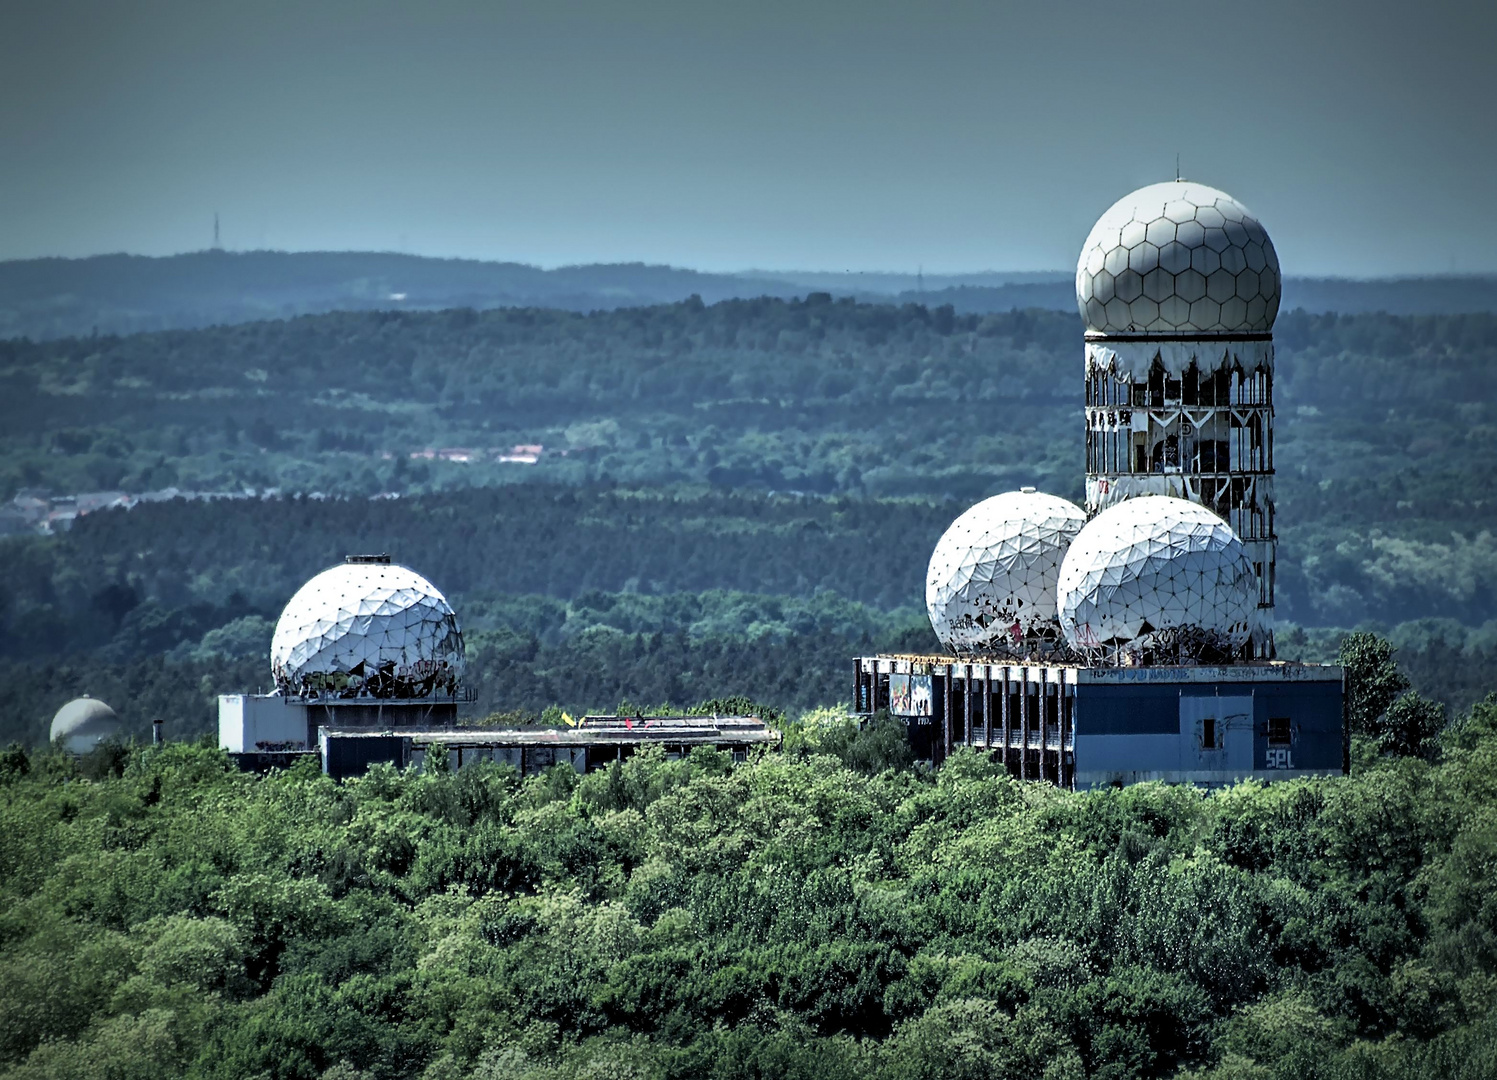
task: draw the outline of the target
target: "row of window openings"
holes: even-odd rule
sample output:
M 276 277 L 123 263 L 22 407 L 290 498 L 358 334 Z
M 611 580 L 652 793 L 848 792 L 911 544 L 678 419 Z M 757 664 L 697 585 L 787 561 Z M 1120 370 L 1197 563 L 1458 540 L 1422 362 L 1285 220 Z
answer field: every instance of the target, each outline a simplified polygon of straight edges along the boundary
M 980 727 L 982 723 L 982 691 L 974 688 L 969 694 L 965 689 L 962 680 L 955 680 L 952 686 L 951 707 L 951 723 L 966 724 L 966 702 L 972 701 L 972 717 L 974 725 Z M 1052 732 L 1059 724 L 1059 698 L 1053 694 L 1041 695 L 1033 691 L 1029 694 L 1028 713 L 1030 726 L 1037 731 L 1041 722 Z M 889 675 L 876 675 L 876 703 L 873 712 L 890 706 Z M 1014 692 L 1009 694 L 1010 727 L 1017 731 L 1022 723 L 1022 693 Z M 1003 692 L 995 692 L 990 695 L 990 712 L 995 728 L 1002 723 Z M 869 683 L 861 683 L 859 687 L 860 705 L 865 703 Z
M 1268 722 L 1267 737 L 1269 747 L 1288 747 L 1292 745 L 1293 737 L 1291 717 L 1271 717 Z M 1219 726 L 1216 719 L 1208 717 L 1203 719 L 1201 729 L 1201 747 L 1205 750 L 1218 750 L 1223 748 L 1224 726 Z
M 1087 446 L 1088 470 L 1094 472 L 1129 471 L 1136 473 L 1159 473 L 1181 470 L 1205 474 L 1272 470 L 1271 450 L 1252 428 L 1239 430 L 1235 439 L 1182 438 L 1173 434 L 1154 440 L 1151 447 L 1146 432 L 1088 431 Z M 1244 439 L 1240 432 L 1248 432 L 1250 437 Z M 1131 450 L 1131 468 L 1126 454 Z
M 1054 695 L 1029 694 L 1029 722 L 1033 730 L 1055 731 L 1059 725 L 1059 698 Z M 961 681 L 953 684 L 951 720 L 954 724 L 965 724 L 965 701 L 973 701 L 973 726 L 982 727 L 981 690 L 969 695 L 963 692 Z M 1267 737 L 1269 747 L 1287 747 L 1293 744 L 1291 717 L 1271 717 L 1268 722 Z M 1202 720 L 1202 749 L 1219 749 L 1223 747 L 1224 729 L 1214 717 Z M 1011 731 L 1022 727 L 1021 694 L 1012 692 L 1009 696 Z M 990 714 L 994 728 L 1002 723 L 1002 693 L 995 693 L 990 696 Z M 888 708 L 887 676 L 880 676 L 878 684 L 879 708 Z
M 1146 382 L 1121 381 L 1106 373 L 1094 374 L 1087 379 L 1087 405 L 1129 405 L 1137 407 L 1162 407 L 1168 405 L 1270 405 L 1272 401 L 1272 373 L 1261 370 L 1248 375 L 1238 370 L 1223 369 L 1204 375 L 1194 363 L 1186 371 L 1183 378 L 1174 378 L 1156 361 Z
M 1031 729 L 1038 731 L 1042 723 L 1046 731 L 1056 731 L 1059 725 L 1059 700 L 1057 695 L 1030 693 L 1028 705 L 1028 718 Z M 952 701 L 952 723 L 963 726 L 966 720 L 965 705 L 969 700 L 972 704 L 972 721 L 975 727 L 982 727 L 982 691 L 976 688 L 968 695 L 959 680 L 953 684 Z M 1008 695 L 1010 707 L 1010 729 L 1018 731 L 1022 724 L 1022 694 L 1016 692 Z M 1001 726 L 1003 693 L 990 694 L 990 715 L 994 727 Z

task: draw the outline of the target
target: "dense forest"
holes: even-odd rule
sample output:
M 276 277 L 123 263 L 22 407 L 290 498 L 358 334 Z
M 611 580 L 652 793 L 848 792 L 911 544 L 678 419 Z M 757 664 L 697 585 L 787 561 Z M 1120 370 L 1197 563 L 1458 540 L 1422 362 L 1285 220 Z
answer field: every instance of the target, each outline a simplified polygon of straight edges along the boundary
M 422 571 L 451 597 L 467 630 L 474 711 L 611 710 L 620 699 L 679 703 L 726 694 L 746 694 L 793 712 L 849 698 L 847 658 L 870 649 L 935 649 L 923 611 L 924 566 L 936 539 L 961 508 L 960 503 L 715 491 L 667 492 L 527 484 L 394 499 L 288 499 L 161 503 L 86 515 L 65 535 L 0 539 L 0 738 L 37 744 L 57 706 L 85 691 L 112 703 L 138 735 L 160 716 L 175 737 L 210 730 L 216 694 L 262 687 L 271 630 L 282 605 L 303 582 L 347 553 L 386 549 Z M 1497 627 L 1476 604 L 1469 625 L 1451 617 L 1465 612 L 1450 593 L 1401 608 L 1412 588 L 1393 588 L 1368 572 L 1358 579 L 1383 611 L 1413 614 L 1388 629 L 1422 692 L 1460 710 L 1497 684 Z M 1280 633 L 1282 656 L 1322 661 L 1334 655 L 1343 630 L 1289 624 Z
M 1497 442 L 1497 316 L 1281 316 L 1277 386 L 1282 656 L 1349 660 L 1352 775 L 1206 791 L 1152 784 L 1081 794 L 1019 781 L 965 750 L 934 772 L 913 764 L 899 720 L 846 721 L 851 655 L 935 647 L 922 607 L 925 563 L 938 535 L 975 498 L 1024 483 L 1081 496 L 1079 323 L 1060 312 L 967 315 L 950 306 L 870 305 L 818 296 L 600 311 L 357 312 L 127 337 L 0 342 L 0 494 L 178 487 L 220 497 L 170 498 L 85 514 L 59 534 L 0 538 L 0 927 L 0 1079 L 647 1080 L 718 1078 L 1385 1080 L 1497 1076 L 1497 619 L 1497 502 L 1480 494 Z M 738 695 L 782 729 L 783 748 L 738 765 L 710 750 L 672 761 L 650 751 L 583 777 L 564 767 L 525 780 L 501 765 L 370 774 L 339 785 L 308 765 L 259 777 L 238 773 L 214 746 L 214 695 L 264 686 L 268 640 L 282 604 L 306 578 L 350 553 L 384 551 L 417 568 L 451 597 L 466 630 L 473 721 L 555 722 L 557 709 L 662 708 Z M 52 710 L 84 691 L 117 707 L 127 736 L 79 760 L 45 744 Z M 543 443 L 535 465 L 499 462 L 492 450 Z M 432 447 L 477 447 L 469 462 L 411 456 Z M 159 717 L 167 744 L 142 745 Z
M 70 492 L 116 488 L 257 489 L 372 495 L 490 484 L 515 478 L 657 486 L 681 483 L 828 494 L 972 498 L 1004 485 L 1034 481 L 1067 496 L 1081 492 L 1080 327 L 1075 315 L 1035 311 L 961 317 L 948 308 L 854 304 L 819 296 L 799 303 L 764 299 L 579 314 L 531 310 L 338 314 L 197 331 L 41 343 L 0 341 L 0 495 L 28 486 Z M 1278 323 L 1276 452 L 1285 532 L 1347 521 L 1423 541 L 1490 525 L 1497 513 L 1483 492 L 1481 463 L 1493 454 L 1497 315 L 1410 318 L 1285 314 Z M 495 462 L 485 450 L 540 443 L 547 449 L 534 467 Z M 473 448 L 478 461 L 413 460 L 410 453 L 433 447 Z
M 967 317 L 947 308 L 858 304 L 818 296 L 577 313 L 535 310 L 339 314 L 173 333 L 0 345 L 0 495 L 42 486 L 53 491 L 282 488 L 284 496 L 151 503 L 85 515 L 64 535 L 0 537 L 0 738 L 37 743 L 55 706 L 84 690 L 117 702 L 136 732 L 160 715 L 182 735 L 208 727 L 213 694 L 259 686 L 270 624 L 299 583 L 351 551 L 387 551 L 423 572 L 453 598 L 468 629 L 477 710 L 609 709 L 623 696 L 678 703 L 720 693 L 750 693 L 792 712 L 845 699 L 846 658 L 863 649 L 931 644 L 920 617 L 925 560 L 941 531 L 971 500 L 1026 483 L 1081 497 L 1080 328 L 1074 316 L 1038 311 Z M 1497 316 L 1317 316 L 1291 311 L 1277 325 L 1281 653 L 1314 660 L 1332 656 L 1345 629 L 1366 624 L 1391 635 L 1420 690 L 1459 711 L 1497 684 L 1497 500 L 1485 497 L 1485 465 L 1497 451 Z M 497 462 L 484 448 L 543 443 L 535 465 Z M 423 447 L 480 447 L 469 463 L 410 457 Z
M 1240 785 L 1221 793 L 1151 784 L 1079 795 L 1018 780 L 967 750 L 933 774 L 910 768 L 899 722 L 883 719 L 863 731 L 830 716 L 787 726 L 785 748 L 736 767 L 712 750 L 670 762 L 654 750 L 584 777 L 563 766 L 523 782 L 505 765 L 399 774 L 386 765 L 339 785 L 309 766 L 258 778 L 236 772 L 219 750 L 179 743 L 134 750 L 107 745 L 81 761 L 52 750 L 0 754 L 0 1070 L 10 1080 L 74 1077 L 310 1080 L 787 1077 L 1259 1080 L 1486 1080 L 1497 1064 L 1497 698 L 1480 704 L 1416 756 L 1384 755 L 1359 738 L 1350 778 Z

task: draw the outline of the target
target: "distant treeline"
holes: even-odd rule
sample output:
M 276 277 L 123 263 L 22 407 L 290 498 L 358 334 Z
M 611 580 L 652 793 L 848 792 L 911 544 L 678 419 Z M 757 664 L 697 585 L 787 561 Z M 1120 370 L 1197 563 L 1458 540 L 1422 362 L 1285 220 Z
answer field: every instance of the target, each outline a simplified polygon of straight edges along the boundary
M 544 311 L 343 314 L 190 332 L 37 344 L 0 343 L 0 495 L 33 485 L 59 490 L 269 487 L 366 495 L 501 483 L 515 478 L 638 486 L 706 484 L 719 488 L 966 500 L 1029 483 L 1077 499 L 1082 493 L 1080 334 L 1076 318 L 1042 311 L 965 317 L 947 308 L 866 305 L 822 300 L 758 300 L 580 314 Z M 1384 617 L 1364 587 L 1346 579 L 1346 566 L 1373 565 L 1386 588 L 1431 592 L 1421 570 L 1457 532 L 1474 546 L 1458 558 L 1488 563 L 1479 535 L 1497 523 L 1497 501 L 1486 498 L 1485 462 L 1497 455 L 1497 317 L 1288 316 L 1279 321 L 1277 456 L 1280 530 L 1309 582 L 1285 581 L 1288 596 L 1326 596 L 1323 610 L 1295 609 L 1294 619 L 1315 625 Z M 1432 585 L 1458 605 L 1481 604 L 1485 569 Z M 547 446 L 536 466 L 500 464 L 487 451 L 523 442 Z M 411 459 L 423 447 L 476 447 L 485 460 L 467 464 Z
M 1376 279 L 1315 278 L 1289 277 L 1283 281 L 1282 312 L 1336 313 L 1346 315 L 1380 313 L 1396 315 L 1442 315 L 1497 311 L 1497 275 L 1434 275 L 1428 276 Z M 1001 285 L 961 283 L 916 291 L 907 287 L 896 299 L 934 305 L 951 304 L 957 312 L 984 314 L 1022 308 L 1040 308 L 1069 312 L 1076 309 L 1074 283 L 1068 276 L 1065 280 L 1008 282 Z
M 589 590 L 671 593 L 724 588 L 759 594 L 806 596 L 821 590 L 880 609 L 921 606 L 928 553 L 964 504 L 709 492 L 641 492 L 528 484 L 389 500 L 280 499 L 205 503 L 176 502 L 89 514 L 60 538 L 13 537 L 0 542 L 0 651 L 37 653 L 106 643 L 117 629 L 109 614 L 151 601 L 175 609 L 195 604 L 228 605 L 236 594 L 258 609 L 278 606 L 311 574 L 354 551 L 391 551 L 453 594 L 480 596 L 533 594 L 569 599 Z M 1280 556 L 1280 618 L 1307 626 L 1391 625 L 1418 618 L 1454 618 L 1476 627 L 1489 620 L 1497 570 L 1497 543 L 1487 531 L 1464 539 L 1422 540 L 1418 529 L 1356 536 L 1357 518 L 1346 523 L 1312 522 L 1289 533 Z M 1338 487 L 1330 485 L 1323 495 L 1331 503 Z
M 386 252 L 352 252 L 205 251 L 165 257 L 108 255 L 79 259 L 51 258 L 0 262 L 0 337 L 56 338 L 92 334 L 122 334 L 193 328 L 338 311 L 404 310 L 423 311 L 459 307 L 543 307 L 582 311 L 677 302 L 695 294 L 709 301 L 760 295 L 788 297 L 804 294 L 806 287 L 770 278 L 709 273 L 641 263 L 568 266 L 551 270 L 520 263 L 430 258 Z
M 861 650 L 935 648 L 923 611 L 923 579 L 930 550 L 960 504 L 717 492 L 646 492 L 530 484 L 391 500 L 255 500 L 209 503 L 179 501 L 88 515 L 61 537 L 0 540 L 0 737 L 35 742 L 58 705 L 84 691 L 111 700 L 142 735 L 157 714 L 181 734 L 211 726 L 214 695 L 263 686 L 272 624 L 289 596 L 313 574 L 352 552 L 387 551 L 421 571 L 452 598 L 470 638 L 470 683 L 480 696 L 474 711 L 612 708 L 620 698 L 681 704 L 730 693 L 743 693 L 791 712 L 848 698 L 847 660 Z M 1479 603 L 1379 578 L 1379 565 L 1347 562 L 1329 600 L 1344 603 L 1352 582 L 1388 614 L 1383 626 L 1423 616 L 1397 629 L 1402 660 L 1422 692 L 1460 709 L 1497 684 L 1497 629 Z M 1334 655 L 1340 632 L 1290 629 L 1282 635 L 1282 656 L 1321 660 Z M 1445 558 L 1429 554 L 1424 581 L 1460 580 Z M 1415 572 L 1413 541 L 1402 541 L 1397 555 Z M 1459 573 L 1481 570 L 1471 559 Z
M 569 266 L 548 270 L 526 264 L 423 257 L 384 252 L 205 251 L 165 257 L 116 255 L 0 261 L 0 337 L 42 339 L 183 329 L 338 311 L 429 311 L 447 308 L 547 307 L 581 312 L 679 302 L 695 294 L 709 303 L 730 299 L 802 297 L 815 290 L 865 301 L 952 305 L 958 313 L 991 314 L 1027 308 L 1076 311 L 1071 274 L 1064 272 L 935 275 L 780 272 L 710 273 L 640 263 Z M 1497 275 L 1437 275 L 1375 280 L 1287 278 L 1283 309 L 1346 313 L 1445 314 L 1497 311 Z
M 718 589 L 803 601 L 820 593 L 883 613 L 921 609 L 925 563 L 939 533 L 971 501 L 1027 482 L 1078 500 L 1082 494 L 1080 333 L 1075 317 L 1036 311 L 971 317 L 940 307 L 855 304 L 821 298 L 737 301 L 579 314 L 537 310 L 343 314 L 133 337 L 0 345 L 0 495 L 31 484 L 62 491 L 267 487 L 340 496 L 159 504 L 86 515 L 65 537 L 0 539 L 0 653 L 38 672 L 76 657 L 126 667 L 150 656 L 239 655 L 228 643 L 250 618 L 271 619 L 302 580 L 351 551 L 389 551 L 465 602 L 527 595 L 570 601 L 589 591 L 667 595 Z M 1278 323 L 1277 433 L 1280 618 L 1308 628 L 1382 626 L 1438 617 L 1475 629 L 1490 621 L 1497 594 L 1497 501 L 1487 496 L 1487 463 L 1497 458 L 1497 316 L 1287 316 Z M 1486 684 L 1462 665 L 1490 645 L 1447 629 L 1417 647 L 1441 682 L 1425 692 L 1463 702 Z M 517 674 L 493 705 L 538 707 L 551 691 L 543 675 Z M 410 458 L 413 447 L 478 447 L 489 460 L 467 464 Z M 488 451 L 524 441 L 547 447 L 535 466 L 499 464 Z M 586 697 L 559 693 L 559 701 L 603 705 L 623 676 L 604 674 Z M 544 673 L 569 645 L 541 635 L 530 671 Z M 842 675 L 782 705 L 842 697 Z M 734 686 L 746 658 L 714 667 Z M 847 655 L 855 638 L 838 637 L 822 656 Z M 628 632 L 669 636 L 680 629 L 661 623 Z M 644 662 L 629 677 L 663 686 Z

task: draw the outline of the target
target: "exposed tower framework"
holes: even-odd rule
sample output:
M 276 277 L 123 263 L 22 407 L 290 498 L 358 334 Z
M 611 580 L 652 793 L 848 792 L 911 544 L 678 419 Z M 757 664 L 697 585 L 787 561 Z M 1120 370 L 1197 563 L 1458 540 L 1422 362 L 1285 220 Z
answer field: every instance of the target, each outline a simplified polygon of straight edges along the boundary
M 1226 519 L 1241 540 L 1258 578 L 1257 618 L 1246 652 L 1254 657 L 1272 657 L 1276 546 L 1273 479 L 1273 349 L 1271 332 L 1280 299 L 1278 258 L 1262 225 L 1232 197 L 1204 185 L 1176 181 L 1148 186 L 1119 201 L 1097 222 L 1083 249 L 1077 272 L 1078 303 L 1086 323 L 1086 509 L 1090 515 L 1137 495 L 1172 495 L 1204 505 Z

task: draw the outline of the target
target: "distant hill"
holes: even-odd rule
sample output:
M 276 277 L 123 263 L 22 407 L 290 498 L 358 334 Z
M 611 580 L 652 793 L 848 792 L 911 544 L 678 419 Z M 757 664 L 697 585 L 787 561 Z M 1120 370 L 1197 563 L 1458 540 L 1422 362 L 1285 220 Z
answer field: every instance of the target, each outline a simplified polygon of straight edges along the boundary
M 746 295 L 792 297 L 809 291 L 793 283 L 640 264 L 587 265 L 546 270 L 525 264 L 430 258 L 402 254 L 346 252 L 311 253 L 206 251 L 166 257 L 111 255 L 79 259 L 54 258 L 0 262 L 0 336 L 39 339 L 203 327 L 345 310 L 434 310 L 456 308 L 537 307 L 581 311 L 677 302 L 695 294 L 708 303 Z
M 1333 313 L 1346 314 L 1439 315 L 1497 312 L 1497 275 L 1454 275 L 1363 280 L 1331 278 L 1285 278 L 1282 311 L 1301 309 L 1313 314 Z M 931 290 L 928 284 L 924 291 L 906 290 L 897 293 L 897 300 L 936 306 L 950 303 L 959 314 L 984 314 L 1029 308 L 1068 311 L 1076 310 L 1074 288 L 1071 277 L 1032 275 L 1035 280 L 1009 282 L 994 286 L 964 283 Z
M 675 303 L 697 294 L 706 302 L 766 296 L 789 299 L 819 291 L 868 301 L 952 305 L 959 314 L 984 314 L 1024 308 L 1075 311 L 1071 274 L 1059 271 L 997 272 L 951 275 L 754 270 L 738 274 L 718 274 L 636 263 L 569 266 L 549 270 L 517 263 L 432 258 L 391 253 L 330 252 L 312 253 L 206 251 L 166 257 L 111 255 L 79 259 L 56 258 L 0 262 L 0 337 L 39 339 L 194 328 L 340 311 L 529 307 L 584 311 Z M 1369 280 L 1289 278 L 1285 287 L 1285 310 L 1352 313 L 1445 314 L 1497 311 L 1497 276 L 1451 276 Z
M 996 289 L 1016 285 L 1070 285 L 1074 275 L 1068 271 L 988 271 L 965 274 L 934 274 L 886 272 L 750 270 L 738 276 L 768 280 L 783 281 L 807 288 L 842 295 L 873 295 L 890 296 L 939 292 L 948 289 L 970 287 Z

